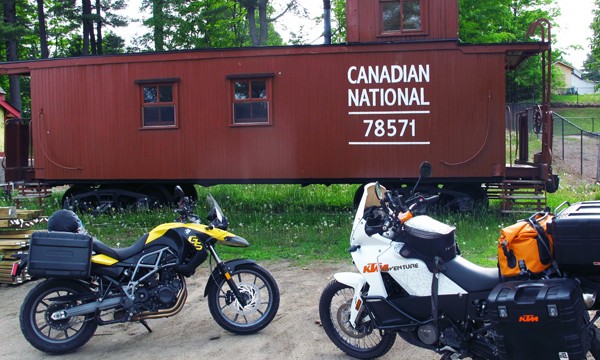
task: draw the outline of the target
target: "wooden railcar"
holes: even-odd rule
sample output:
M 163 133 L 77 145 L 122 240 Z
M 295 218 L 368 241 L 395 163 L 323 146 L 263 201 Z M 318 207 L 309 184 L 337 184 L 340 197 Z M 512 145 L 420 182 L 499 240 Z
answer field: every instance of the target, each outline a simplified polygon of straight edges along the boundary
M 549 159 L 514 167 L 506 164 L 505 135 L 505 74 L 530 56 L 549 51 L 549 41 L 490 45 L 464 45 L 457 40 L 458 8 L 456 0 L 347 1 L 348 35 L 347 44 L 199 50 L 0 63 L 0 74 L 17 74 L 31 77 L 31 122 L 7 133 L 18 132 L 30 134 L 35 164 L 23 163 L 7 172 L 8 180 L 38 180 L 51 185 L 73 184 L 66 197 L 87 195 L 102 188 L 108 196 L 118 189 L 123 197 L 135 198 L 140 194 L 168 200 L 173 184 L 268 183 L 363 183 L 375 179 L 395 185 L 410 184 L 416 179 L 421 161 L 433 163 L 432 185 L 449 190 L 458 190 L 472 197 L 482 196 L 482 184 L 497 183 L 509 178 L 530 179 L 554 183 Z M 397 15 L 394 11 L 407 12 L 406 4 L 417 5 L 407 26 L 403 21 L 409 14 Z M 400 19 L 389 24 L 389 11 Z

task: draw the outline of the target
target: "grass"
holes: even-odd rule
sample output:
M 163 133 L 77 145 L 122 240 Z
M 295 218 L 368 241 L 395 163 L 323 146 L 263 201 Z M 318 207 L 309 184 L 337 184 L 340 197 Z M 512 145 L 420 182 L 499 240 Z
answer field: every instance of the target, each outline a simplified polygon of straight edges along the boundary
M 584 104 L 596 104 L 600 103 L 600 96 L 599 92 L 594 94 L 576 95 L 561 95 L 551 94 L 551 103 L 554 104 L 577 104 L 575 105 Z
M 567 119 L 571 122 L 584 130 L 591 132 L 600 132 L 600 107 L 561 107 L 552 109 L 554 112 Z M 555 128 L 555 134 L 560 134 L 560 128 Z M 561 121 L 557 125 L 561 126 Z
M 220 185 L 208 188 L 198 187 L 199 199 L 204 199 L 209 191 L 217 200 L 230 220 L 230 231 L 249 240 L 252 246 L 244 249 L 221 247 L 217 250 L 224 259 L 243 257 L 259 260 L 287 260 L 297 264 L 305 264 L 316 261 L 351 261 L 346 250 L 349 246 L 349 237 L 354 214 L 352 203 L 358 185 L 337 185 L 327 186 L 313 185 L 306 187 L 295 185 Z M 466 258 L 480 265 L 495 266 L 499 233 L 500 229 L 517 221 L 519 216 L 501 215 L 498 203 L 492 202 L 488 208 L 479 208 L 471 213 L 432 214 L 436 219 L 456 227 L 457 242 Z M 176 216 L 172 209 L 163 208 L 154 211 L 120 213 L 95 216 L 85 214 L 79 215 L 89 232 L 112 247 L 125 247 L 130 245 L 142 235 L 161 223 L 173 221 Z M 564 201 L 600 200 L 600 185 L 587 183 L 576 176 L 561 173 L 561 187 L 555 194 L 548 194 L 548 204 L 553 210 Z M 600 108 L 565 107 L 552 109 L 570 119 L 581 118 L 584 126 L 596 128 L 596 119 L 600 119 Z M 578 96 L 553 96 L 553 102 L 600 103 L 600 94 Z M 57 191 L 45 203 L 45 213 L 49 214 L 60 208 L 62 193 Z M 205 216 L 207 211 L 205 203 L 200 201 L 197 208 L 199 215 Z M 530 146 L 531 153 L 538 150 L 539 144 Z M 0 200 L 0 206 L 9 205 L 5 200 Z M 28 207 L 35 208 L 37 204 L 32 202 Z M 595 119 L 593 123 L 584 119 Z
M 349 237 L 354 214 L 352 200 L 358 185 L 333 185 L 329 187 L 317 185 L 302 187 L 295 185 L 220 185 L 209 188 L 198 187 L 199 199 L 203 199 L 209 191 L 222 207 L 230 222 L 230 231 L 249 240 L 251 247 L 242 249 L 222 246 L 217 250 L 224 259 L 244 257 L 259 260 L 285 260 L 301 265 L 317 261 L 351 261 L 346 250 L 349 246 Z M 464 257 L 482 266 L 495 266 L 499 233 L 500 229 L 513 223 L 525 215 L 501 215 L 498 203 L 492 202 L 488 207 L 476 208 L 472 213 L 451 213 L 429 214 L 438 220 L 456 227 L 457 242 Z M 120 213 L 94 216 L 85 213 L 80 216 L 88 231 L 112 247 L 125 247 L 130 245 L 142 235 L 161 223 L 174 221 L 175 213 L 170 207 L 149 211 Z M 548 194 L 548 204 L 553 210 L 564 201 L 600 200 L 600 186 L 584 182 L 567 174 L 561 174 L 561 188 L 554 194 Z M 57 192 L 45 204 L 45 213 L 49 214 L 58 209 L 62 193 Z M 205 216 L 208 208 L 200 200 L 197 208 L 199 215 Z M 36 204 L 32 202 L 30 208 L 35 208 Z
M 295 185 L 221 185 L 208 188 L 198 187 L 199 199 L 203 199 L 209 191 L 220 204 L 230 221 L 230 231 L 249 240 L 253 246 L 243 249 L 222 246 L 218 250 L 224 259 L 243 257 L 259 260 L 286 260 L 301 265 L 317 261 L 351 261 L 346 250 L 349 246 L 349 237 L 354 214 L 352 200 L 358 185 L 333 185 L 328 187 L 317 185 L 302 187 Z M 496 245 L 499 229 L 516 221 L 517 217 L 500 216 L 499 204 L 491 204 L 489 208 L 478 208 L 472 213 L 448 213 L 431 215 L 439 220 L 457 227 L 457 241 L 465 257 L 481 265 L 496 266 Z M 115 247 L 129 246 L 140 236 L 159 224 L 172 221 L 176 216 L 172 209 L 165 208 L 151 211 L 122 213 L 94 216 L 85 213 L 80 216 L 88 231 L 109 245 Z M 55 193 L 45 204 L 45 213 L 50 214 L 59 208 L 61 193 Z M 208 210 L 202 201 L 197 208 L 199 215 L 204 216 Z

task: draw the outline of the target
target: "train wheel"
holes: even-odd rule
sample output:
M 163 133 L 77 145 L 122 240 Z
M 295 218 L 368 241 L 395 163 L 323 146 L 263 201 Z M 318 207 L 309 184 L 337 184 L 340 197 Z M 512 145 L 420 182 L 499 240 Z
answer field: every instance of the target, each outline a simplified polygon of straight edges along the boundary
M 81 201 L 75 199 L 75 195 L 76 196 L 89 192 L 93 190 L 87 186 L 75 185 L 67 189 L 64 194 L 61 201 L 63 210 L 64 209 L 75 211 L 81 210 L 82 205 L 83 205 Z
M 149 200 L 149 207 L 152 209 L 160 207 L 162 205 L 166 205 L 170 196 L 168 190 L 164 186 L 160 185 L 144 185 L 136 190 L 136 192 L 144 194 L 148 196 Z

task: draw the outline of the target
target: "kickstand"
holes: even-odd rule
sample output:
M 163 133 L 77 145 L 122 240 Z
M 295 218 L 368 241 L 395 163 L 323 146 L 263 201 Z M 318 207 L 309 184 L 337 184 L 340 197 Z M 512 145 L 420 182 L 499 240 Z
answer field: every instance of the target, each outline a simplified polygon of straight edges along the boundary
M 148 331 L 150 333 L 152 333 L 152 330 L 151 329 L 145 320 L 146 319 L 141 319 L 140 322 Z

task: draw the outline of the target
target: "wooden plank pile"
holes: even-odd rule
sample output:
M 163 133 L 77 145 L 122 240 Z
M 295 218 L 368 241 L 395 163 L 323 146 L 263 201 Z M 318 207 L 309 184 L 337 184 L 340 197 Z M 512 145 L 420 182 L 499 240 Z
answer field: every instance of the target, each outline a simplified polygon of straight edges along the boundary
M 24 270 L 20 276 L 11 276 L 13 265 L 19 261 L 14 255 L 27 253 L 29 246 L 29 241 L 34 230 L 28 229 L 39 223 L 48 220 L 42 214 L 42 210 L 23 210 L 12 207 L 0 207 L 0 284 L 19 284 L 25 281 L 30 280 L 30 276 Z

